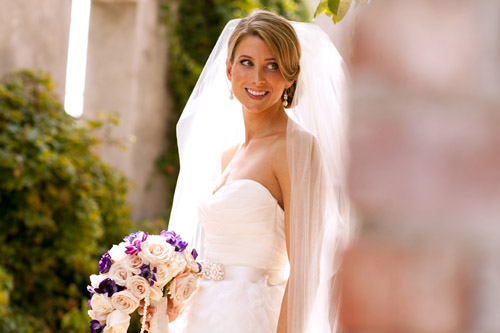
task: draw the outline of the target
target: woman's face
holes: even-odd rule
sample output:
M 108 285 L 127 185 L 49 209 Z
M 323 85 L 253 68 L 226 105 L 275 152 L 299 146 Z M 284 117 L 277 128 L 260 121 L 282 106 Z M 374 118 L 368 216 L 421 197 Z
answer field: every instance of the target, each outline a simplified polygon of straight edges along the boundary
M 240 42 L 235 50 L 233 63 L 227 60 L 227 77 L 231 81 L 233 93 L 240 102 L 249 112 L 256 113 L 261 112 L 275 108 L 282 108 L 282 96 L 284 89 L 289 88 L 293 82 L 287 82 L 283 77 L 281 73 L 276 59 L 267 44 L 260 38 L 256 36 L 246 36 Z

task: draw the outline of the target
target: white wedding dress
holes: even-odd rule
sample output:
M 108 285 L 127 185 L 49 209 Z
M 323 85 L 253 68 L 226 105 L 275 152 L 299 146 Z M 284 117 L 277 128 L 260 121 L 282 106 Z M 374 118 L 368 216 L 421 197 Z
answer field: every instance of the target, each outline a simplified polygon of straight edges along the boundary
M 192 333 L 205 332 L 253 332 L 276 332 L 277 325 L 286 282 L 286 273 L 288 262 L 284 229 L 284 212 L 267 188 L 255 181 L 247 179 L 241 179 L 226 184 L 200 204 L 198 214 L 204 229 L 204 261 L 223 264 L 225 269 L 225 276 L 223 280 L 212 280 L 200 279 L 198 289 L 186 306 L 180 317 L 172 323 L 171 331 Z

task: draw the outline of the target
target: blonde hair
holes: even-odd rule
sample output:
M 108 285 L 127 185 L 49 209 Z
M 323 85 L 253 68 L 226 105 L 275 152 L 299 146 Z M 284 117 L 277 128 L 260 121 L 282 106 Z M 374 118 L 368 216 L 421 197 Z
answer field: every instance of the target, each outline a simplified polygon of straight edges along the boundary
M 256 36 L 262 39 L 266 43 L 277 60 L 280 71 L 285 80 L 293 82 L 292 86 L 286 90 L 288 97 L 288 107 L 291 106 L 295 93 L 297 81 L 300 71 L 300 63 L 301 50 L 300 43 L 295 31 L 289 22 L 281 16 L 267 11 L 259 10 L 242 19 L 238 24 L 229 39 L 228 44 L 228 59 L 233 63 L 236 48 L 243 38 L 247 36 Z

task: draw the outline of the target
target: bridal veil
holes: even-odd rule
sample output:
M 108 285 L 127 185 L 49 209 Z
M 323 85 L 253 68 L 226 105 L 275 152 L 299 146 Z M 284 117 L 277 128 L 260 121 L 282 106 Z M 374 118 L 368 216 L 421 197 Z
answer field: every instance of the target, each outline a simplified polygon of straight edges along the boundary
M 326 34 L 315 24 L 290 22 L 298 35 L 302 50 L 300 63 L 301 69 L 291 109 L 285 109 L 289 117 L 287 132 L 287 153 L 289 170 L 292 184 L 289 222 L 290 234 L 290 277 L 288 283 L 288 332 L 295 333 L 336 331 L 339 297 L 334 284 L 339 265 L 339 254 L 347 239 L 349 216 L 349 207 L 344 187 L 345 133 L 345 89 L 346 79 L 342 58 Z M 180 162 L 180 172 L 175 193 L 169 228 L 176 231 L 203 255 L 203 231 L 197 216 L 197 208 L 200 201 L 213 191 L 221 170 L 221 155 L 224 150 L 243 140 L 244 130 L 241 106 L 238 101 L 229 99 L 229 82 L 225 75 L 228 39 L 240 20 L 232 20 L 227 24 L 217 42 L 189 99 L 177 125 L 177 133 Z

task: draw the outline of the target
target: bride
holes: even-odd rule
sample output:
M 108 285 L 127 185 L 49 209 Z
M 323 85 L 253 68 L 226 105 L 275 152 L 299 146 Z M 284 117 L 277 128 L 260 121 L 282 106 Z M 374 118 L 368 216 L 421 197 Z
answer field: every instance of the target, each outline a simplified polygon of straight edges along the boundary
M 344 167 L 342 163 L 343 144 L 344 74 L 341 57 L 327 36 L 313 24 L 290 22 L 275 14 L 258 10 L 244 19 L 230 21 L 222 33 L 202 73 L 177 126 L 178 142 L 181 166 L 169 228 L 178 233 L 200 252 L 204 267 L 197 291 L 168 327 L 175 332 L 330 332 L 336 331 L 338 296 L 335 292 L 335 278 L 339 263 L 339 251 L 347 235 L 348 209 L 343 185 Z M 171 321 L 176 315 L 169 314 Z

